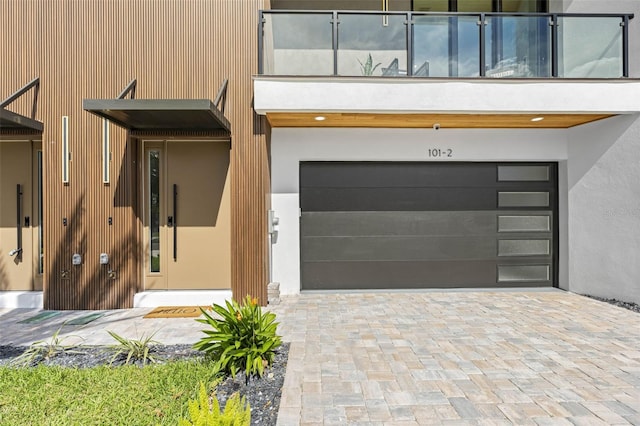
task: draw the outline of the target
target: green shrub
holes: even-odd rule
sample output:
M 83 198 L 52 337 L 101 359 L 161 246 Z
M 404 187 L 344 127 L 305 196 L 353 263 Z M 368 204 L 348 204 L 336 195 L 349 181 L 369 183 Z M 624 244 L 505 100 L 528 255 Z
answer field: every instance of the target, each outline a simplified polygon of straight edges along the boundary
M 178 426 L 249 426 L 251 417 L 250 407 L 245 398 L 236 393 L 228 400 L 222 413 L 220 410 L 219 402 L 214 394 L 210 400 L 204 385 L 201 381 L 197 400 L 189 400 L 188 409 L 190 420 L 181 419 Z
M 202 351 L 212 358 L 218 371 L 234 375 L 239 371 L 244 370 L 247 378 L 255 374 L 262 376 L 265 366 L 272 364 L 275 354 L 274 350 L 281 344 L 281 338 L 276 333 L 278 325 L 275 314 L 269 312 L 263 313 L 256 299 L 252 299 L 248 295 L 240 306 L 236 301 L 226 302 L 226 307 L 214 304 L 212 310 L 222 318 L 215 318 L 203 309 L 202 312 L 205 317 L 196 321 L 212 326 L 212 330 L 202 330 L 208 337 L 204 337 L 194 345 L 195 349 Z

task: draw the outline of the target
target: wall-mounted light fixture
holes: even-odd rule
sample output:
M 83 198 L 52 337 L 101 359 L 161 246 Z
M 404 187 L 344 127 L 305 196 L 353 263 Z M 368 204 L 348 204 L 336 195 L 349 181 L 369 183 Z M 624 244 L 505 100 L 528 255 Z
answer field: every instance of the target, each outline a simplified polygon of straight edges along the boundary
M 109 121 L 103 118 L 102 129 L 102 179 L 103 183 L 108 184 L 110 181 L 110 144 L 109 125 Z
M 535 117 L 530 120 L 533 122 L 539 122 L 545 119 L 543 118 L 545 117 L 539 116 L 537 117 Z
M 61 151 L 62 158 L 62 183 L 69 183 L 69 163 L 70 159 L 69 146 L 69 116 L 62 116 L 62 153 Z
M 323 121 L 327 118 L 323 116 L 317 116 L 313 118 L 315 119 L 313 120 L 319 121 Z
M 389 11 L 389 0 L 382 0 L 382 10 L 386 12 Z M 389 25 L 389 16 L 387 15 L 383 15 L 382 24 L 385 28 L 386 27 Z

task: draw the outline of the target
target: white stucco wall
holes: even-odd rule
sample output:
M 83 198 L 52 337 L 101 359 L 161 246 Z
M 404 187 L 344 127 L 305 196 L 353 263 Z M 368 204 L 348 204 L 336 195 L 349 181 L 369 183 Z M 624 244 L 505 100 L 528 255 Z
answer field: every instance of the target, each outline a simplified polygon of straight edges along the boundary
M 272 130 L 271 145 L 272 171 L 272 207 L 280 219 L 278 241 L 273 247 L 273 280 L 280 283 L 281 294 L 295 294 L 300 291 L 299 208 L 299 161 L 447 161 L 430 159 L 428 155 L 428 148 L 453 149 L 453 157 L 449 161 L 565 161 L 568 155 L 567 146 L 567 132 L 562 130 L 471 130 L 395 129 L 332 129 L 276 128 Z M 560 259 L 560 277 L 568 277 L 566 260 Z M 560 189 L 560 196 L 566 198 L 566 179 Z M 561 247 L 567 247 L 561 233 Z M 566 217 L 566 212 L 560 211 L 560 217 Z M 565 289 L 566 279 L 559 284 Z
M 254 76 L 254 109 L 260 114 L 272 112 L 315 112 L 404 113 L 508 113 L 545 113 L 624 114 L 637 112 L 640 81 L 624 79 L 602 80 L 560 80 L 464 79 L 444 80 L 440 79 L 376 78 L 282 77 Z
M 569 289 L 574 292 L 640 303 L 640 116 L 617 117 L 568 130 L 568 201 Z

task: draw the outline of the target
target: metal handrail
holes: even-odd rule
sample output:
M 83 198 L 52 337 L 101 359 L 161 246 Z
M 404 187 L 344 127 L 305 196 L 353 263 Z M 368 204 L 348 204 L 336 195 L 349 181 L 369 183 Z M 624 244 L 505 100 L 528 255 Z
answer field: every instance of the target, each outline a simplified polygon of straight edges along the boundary
M 406 16 L 406 29 L 407 76 L 413 76 L 413 65 L 414 47 L 412 42 L 413 34 L 414 17 L 429 16 L 449 17 L 453 18 L 462 17 L 477 17 L 479 26 L 479 77 L 486 77 L 485 60 L 486 18 L 517 17 L 548 18 L 551 29 L 551 77 L 558 78 L 558 26 L 559 18 L 570 17 L 595 18 L 619 18 L 622 29 L 622 77 L 629 77 L 629 21 L 634 18 L 634 13 L 550 13 L 546 12 L 524 13 L 494 12 L 425 12 L 403 11 L 368 11 L 346 10 L 287 10 L 280 9 L 276 10 L 259 10 L 258 53 L 258 74 L 264 74 L 264 33 L 265 15 L 287 14 L 316 15 L 326 15 L 331 17 L 333 59 L 333 75 L 338 76 L 338 27 L 340 15 Z
M 370 15 L 423 15 L 446 16 L 478 16 L 482 14 L 506 17 L 518 16 L 527 17 L 548 17 L 552 16 L 569 17 L 621 17 L 628 16 L 630 20 L 634 18 L 634 13 L 563 13 L 541 12 L 432 12 L 410 11 L 401 11 L 349 10 L 296 10 L 275 9 L 271 10 L 259 10 L 263 14 L 325 14 L 330 15 L 334 13 L 343 14 Z

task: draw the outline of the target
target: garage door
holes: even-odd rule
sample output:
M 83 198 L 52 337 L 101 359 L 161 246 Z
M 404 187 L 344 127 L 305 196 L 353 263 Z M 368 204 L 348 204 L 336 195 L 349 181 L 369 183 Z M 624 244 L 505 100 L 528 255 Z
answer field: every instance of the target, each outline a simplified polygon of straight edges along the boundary
M 432 163 L 404 162 L 302 162 L 300 168 L 301 286 L 303 290 L 334 289 L 338 290 L 479 287 L 524 287 L 555 286 L 557 272 L 557 165 L 553 163 Z

